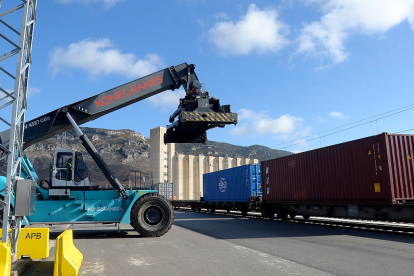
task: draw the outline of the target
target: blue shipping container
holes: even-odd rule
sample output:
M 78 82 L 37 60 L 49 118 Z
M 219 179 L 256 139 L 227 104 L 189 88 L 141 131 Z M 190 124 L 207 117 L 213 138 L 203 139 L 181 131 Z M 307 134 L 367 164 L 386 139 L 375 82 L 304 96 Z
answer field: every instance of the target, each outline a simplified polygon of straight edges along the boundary
M 203 177 L 203 195 L 204 201 L 225 202 L 247 202 L 250 196 L 262 196 L 261 173 L 261 167 L 260 163 L 255 165 L 246 165 L 210 173 L 204 174 Z

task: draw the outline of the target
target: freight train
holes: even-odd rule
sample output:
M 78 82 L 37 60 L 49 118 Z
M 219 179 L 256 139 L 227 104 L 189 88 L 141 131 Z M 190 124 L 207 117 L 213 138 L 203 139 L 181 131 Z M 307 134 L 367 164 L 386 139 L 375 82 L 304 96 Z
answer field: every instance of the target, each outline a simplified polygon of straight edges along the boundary
M 182 207 L 191 207 L 195 212 L 203 208 L 213 212 L 217 209 L 241 211 L 244 216 L 250 211 L 261 212 L 264 217 L 273 218 L 275 214 L 282 219 L 292 218 L 299 215 L 306 219 L 312 216 L 377 220 L 414 222 L 414 135 L 407 135 L 384 133 L 377 135 L 292 155 L 261 162 L 261 165 L 248 165 L 210 173 L 203 176 L 203 197 L 198 200 L 173 200 L 172 205 L 177 208 Z

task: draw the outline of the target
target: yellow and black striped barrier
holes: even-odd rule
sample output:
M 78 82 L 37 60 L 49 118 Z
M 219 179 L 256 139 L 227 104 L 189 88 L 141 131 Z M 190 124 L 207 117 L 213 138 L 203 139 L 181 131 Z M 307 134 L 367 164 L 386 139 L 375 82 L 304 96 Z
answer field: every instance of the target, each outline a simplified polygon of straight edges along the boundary
M 204 123 L 206 122 L 222 124 L 236 124 L 238 119 L 237 118 L 237 114 L 235 113 L 227 112 L 229 113 L 219 112 L 200 112 L 182 111 L 180 115 L 182 124 L 183 123 Z

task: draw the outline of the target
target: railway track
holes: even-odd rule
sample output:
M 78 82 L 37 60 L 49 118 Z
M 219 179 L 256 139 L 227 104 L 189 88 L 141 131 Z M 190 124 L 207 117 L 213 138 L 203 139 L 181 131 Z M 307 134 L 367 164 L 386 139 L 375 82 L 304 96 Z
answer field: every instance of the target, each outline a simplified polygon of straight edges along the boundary
M 331 227 L 352 229 L 361 231 L 365 231 L 383 233 L 387 233 L 397 235 L 414 236 L 414 224 L 412 223 L 389 222 L 379 221 L 374 221 L 347 219 L 316 217 L 312 217 L 306 220 L 300 217 L 290 218 L 283 220 L 276 216 L 271 219 L 262 217 L 261 213 L 252 212 L 248 212 L 246 218 L 257 219 L 280 221 L 280 222 L 302 224 L 310 225 Z M 238 217 L 243 217 L 240 211 L 232 211 L 228 212 L 224 210 L 216 210 L 214 214 L 219 214 Z M 191 208 L 180 207 L 179 210 L 194 212 Z M 206 209 L 203 209 L 199 212 L 206 213 L 212 213 Z

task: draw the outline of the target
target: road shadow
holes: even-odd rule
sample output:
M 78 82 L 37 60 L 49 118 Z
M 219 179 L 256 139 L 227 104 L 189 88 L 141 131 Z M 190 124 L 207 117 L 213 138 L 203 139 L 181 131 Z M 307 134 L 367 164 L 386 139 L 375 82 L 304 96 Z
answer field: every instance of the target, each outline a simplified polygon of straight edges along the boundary
M 133 239 L 146 238 L 142 236 L 141 236 L 134 230 L 122 230 L 118 233 L 117 229 L 111 230 L 93 229 L 89 230 L 83 229 L 73 229 L 73 238 L 76 239 L 109 239 L 113 238 L 114 239 Z M 55 239 L 63 232 L 50 232 L 50 236 L 49 234 L 50 239 Z
M 30 276 L 49 275 L 53 275 L 54 269 L 54 261 L 45 261 L 41 260 L 43 261 L 32 261 L 31 263 L 22 274 L 18 275 L 25 276 Z
M 174 225 L 219 239 L 250 239 L 273 238 L 300 237 L 337 236 L 345 235 L 359 237 L 405 243 L 414 244 L 414 240 L 412 236 L 395 235 L 387 233 L 382 233 L 372 232 L 354 229 L 326 226 L 288 222 L 277 220 L 269 220 L 238 217 L 222 214 L 197 213 L 190 211 L 176 211 Z

